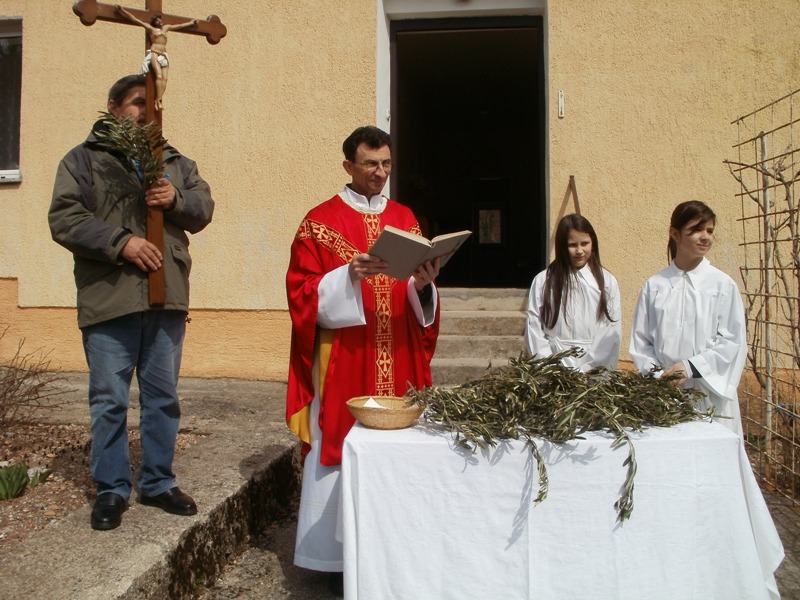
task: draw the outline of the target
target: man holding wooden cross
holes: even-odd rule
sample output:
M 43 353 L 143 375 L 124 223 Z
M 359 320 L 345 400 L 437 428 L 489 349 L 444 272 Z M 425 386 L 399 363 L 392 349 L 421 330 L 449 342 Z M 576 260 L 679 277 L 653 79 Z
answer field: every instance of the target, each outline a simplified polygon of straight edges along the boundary
M 198 233 L 211 221 L 214 205 L 208 184 L 200 177 L 195 163 L 167 144 L 163 149 L 163 176 L 147 188 L 138 165 L 115 148 L 101 131 L 109 127 L 103 119 L 96 122 L 86 141 L 69 152 L 58 167 L 48 219 L 53 239 L 73 253 L 79 325 L 89 370 L 89 399 L 92 434 L 90 465 L 97 492 L 90 523 L 93 529 L 108 530 L 118 527 L 133 487 L 127 435 L 127 414 L 130 384 L 135 370 L 139 387 L 142 460 L 137 479 L 139 502 L 179 515 L 193 515 L 198 511 L 194 500 L 178 488 L 172 467 L 180 415 L 177 387 L 189 302 L 189 276 L 191 262 L 187 232 Z M 146 124 L 145 75 L 129 75 L 116 82 L 109 92 L 107 110 L 118 119 L 127 118 L 139 126 Z M 163 209 L 164 251 L 146 239 L 147 210 Z M 166 283 L 164 304 L 151 305 L 148 296 L 148 273 L 163 269 Z

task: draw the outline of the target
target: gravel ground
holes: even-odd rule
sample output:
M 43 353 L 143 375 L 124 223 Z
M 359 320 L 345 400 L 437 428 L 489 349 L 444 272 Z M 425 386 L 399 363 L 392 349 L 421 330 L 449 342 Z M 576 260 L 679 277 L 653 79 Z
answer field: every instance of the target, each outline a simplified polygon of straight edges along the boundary
M 75 425 L 26 424 L 12 424 L 0 434 L 0 465 L 24 463 L 30 468 L 38 467 L 52 469 L 52 473 L 44 483 L 26 489 L 20 497 L 0 502 L 0 553 L 6 553 L 12 545 L 22 542 L 31 532 L 44 528 L 49 523 L 64 517 L 74 510 L 86 504 L 94 495 L 87 457 L 90 440 L 88 427 Z
M 30 468 L 52 469 L 52 473 L 42 484 L 26 488 L 21 496 L 0 502 L 0 553 L 6 553 L 17 544 L 23 543 L 30 534 L 66 516 L 80 507 L 93 503 L 96 495 L 89 469 L 90 430 L 86 425 L 40 423 L 11 423 L 0 435 L 0 465 L 24 463 Z M 131 465 L 136 470 L 141 461 L 140 437 L 138 429 L 130 429 L 129 433 Z M 196 436 L 180 433 L 176 447 L 177 453 L 194 443 Z

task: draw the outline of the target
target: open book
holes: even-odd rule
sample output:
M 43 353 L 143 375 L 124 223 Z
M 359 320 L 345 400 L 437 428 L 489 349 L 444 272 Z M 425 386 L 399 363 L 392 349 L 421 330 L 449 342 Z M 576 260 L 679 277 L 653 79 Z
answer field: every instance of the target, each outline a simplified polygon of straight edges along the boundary
M 440 257 L 441 268 L 472 233 L 467 230 L 436 236 L 431 241 L 424 237 L 390 226 L 386 225 L 369 251 L 371 255 L 376 256 L 389 263 L 385 273 L 390 276 L 400 279 L 407 279 L 421 263 Z

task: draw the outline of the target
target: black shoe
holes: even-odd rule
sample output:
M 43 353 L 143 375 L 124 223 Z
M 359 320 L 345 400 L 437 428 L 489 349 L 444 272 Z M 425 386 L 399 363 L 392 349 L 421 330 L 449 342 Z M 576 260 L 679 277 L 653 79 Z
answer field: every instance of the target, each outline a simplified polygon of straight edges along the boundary
M 332 594 L 338 598 L 344 598 L 343 587 L 343 572 L 330 572 L 329 575 L 328 587 L 331 594 Z
M 126 507 L 126 500 L 120 495 L 116 493 L 110 492 L 98 495 L 94 503 L 91 515 L 91 528 L 97 530 L 109 530 L 114 529 L 121 524 L 121 517 Z
M 141 504 L 157 507 L 171 514 L 187 516 L 195 515 L 197 512 L 197 507 L 193 499 L 189 496 L 181 491 L 177 486 L 155 496 L 147 496 L 141 493 L 138 500 Z

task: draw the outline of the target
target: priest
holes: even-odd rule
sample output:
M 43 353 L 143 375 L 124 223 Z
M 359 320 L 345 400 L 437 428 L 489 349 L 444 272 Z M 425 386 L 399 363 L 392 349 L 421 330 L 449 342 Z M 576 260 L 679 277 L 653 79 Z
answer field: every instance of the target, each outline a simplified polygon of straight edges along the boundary
M 398 280 L 383 273 L 388 264 L 367 252 L 386 224 L 419 234 L 421 229 L 410 209 L 381 195 L 392 169 L 390 135 L 375 127 L 367 126 L 356 129 L 343 143 L 344 169 L 352 180 L 336 196 L 312 209 L 301 222 L 293 242 L 286 284 L 292 331 L 286 417 L 288 426 L 303 442 L 304 470 L 294 563 L 301 567 L 331 573 L 331 590 L 341 596 L 343 561 L 341 543 L 335 539 L 338 498 L 338 483 L 343 441 L 354 422 L 345 402 L 355 396 L 401 396 L 411 387 L 431 386 L 430 362 L 436 345 L 439 323 L 438 295 L 434 282 L 440 268 L 439 259 L 421 264 L 407 280 Z

